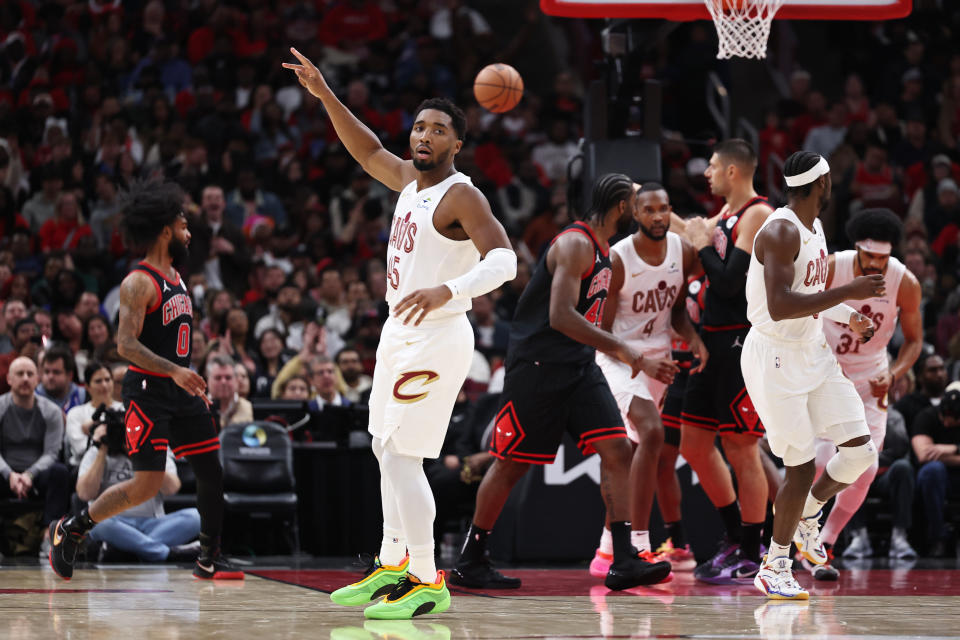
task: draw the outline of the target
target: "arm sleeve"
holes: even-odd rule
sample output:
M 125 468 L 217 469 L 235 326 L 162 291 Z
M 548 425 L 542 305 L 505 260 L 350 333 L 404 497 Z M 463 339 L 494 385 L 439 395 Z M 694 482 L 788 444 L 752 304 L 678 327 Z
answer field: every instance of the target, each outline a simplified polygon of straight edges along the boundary
M 857 313 L 855 309 L 843 303 L 841 303 L 822 312 L 823 317 L 832 321 L 847 325 L 849 325 L 851 315 Z
M 737 247 L 733 247 L 729 262 L 725 264 L 713 246 L 707 246 L 697 252 L 710 283 L 710 290 L 724 297 L 742 296 L 745 290 L 746 276 L 751 257 L 748 253 Z
M 517 269 L 517 256 L 511 249 L 501 248 L 496 248 L 489 251 L 485 257 L 468 272 L 443 284 L 451 290 L 453 300 L 477 297 L 492 291 L 506 282 L 515 278 Z
M 35 477 L 39 473 L 47 469 L 55 463 L 61 451 L 64 435 L 64 416 L 62 410 L 51 402 L 42 403 L 38 397 L 38 401 L 46 426 L 43 453 L 37 461 L 27 469 L 31 477 Z

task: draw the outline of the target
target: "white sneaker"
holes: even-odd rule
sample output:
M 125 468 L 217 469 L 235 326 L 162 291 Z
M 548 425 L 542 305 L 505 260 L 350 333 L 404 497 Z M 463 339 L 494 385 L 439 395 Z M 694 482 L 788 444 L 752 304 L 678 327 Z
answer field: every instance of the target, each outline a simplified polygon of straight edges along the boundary
M 801 518 L 793 539 L 799 552 L 810 562 L 817 565 L 827 564 L 829 558 L 825 547 L 820 539 L 820 525 L 819 520 L 823 511 L 819 511 L 816 515 L 806 518 Z
M 775 600 L 809 600 L 809 593 L 799 585 L 792 570 L 792 562 L 789 557 L 783 556 L 770 560 L 768 555 L 764 560 L 754 580 L 754 585 L 769 598 Z
M 839 578 L 839 571 L 829 562 L 822 565 L 818 565 L 811 562 L 800 554 L 800 561 L 803 568 L 810 572 L 814 579 L 818 581 L 837 581 Z
M 853 532 L 853 537 L 850 543 L 843 552 L 843 558 L 869 558 L 873 556 L 873 551 L 866 528 L 863 527 Z
M 889 557 L 897 559 L 901 559 L 918 558 L 917 554 L 908 541 L 905 532 L 899 528 L 894 528 L 891 535 L 889 553 Z

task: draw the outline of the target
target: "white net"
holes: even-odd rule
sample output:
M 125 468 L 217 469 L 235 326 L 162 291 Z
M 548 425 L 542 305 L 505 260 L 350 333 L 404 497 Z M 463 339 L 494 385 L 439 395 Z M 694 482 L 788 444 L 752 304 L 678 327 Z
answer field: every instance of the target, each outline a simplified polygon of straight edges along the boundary
M 761 59 L 766 57 L 767 43 L 773 18 L 785 0 L 703 0 L 714 21 L 719 41 L 718 59 L 738 57 Z

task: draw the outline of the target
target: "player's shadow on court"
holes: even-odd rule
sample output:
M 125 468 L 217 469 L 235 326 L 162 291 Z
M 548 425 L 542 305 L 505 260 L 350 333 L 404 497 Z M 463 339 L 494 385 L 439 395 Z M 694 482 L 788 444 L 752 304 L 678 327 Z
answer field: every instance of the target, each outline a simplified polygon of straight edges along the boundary
M 379 640 L 388 638 L 392 640 L 448 640 L 452 637 L 449 627 L 440 623 L 423 621 L 414 623 L 410 620 L 368 620 L 361 626 L 338 627 L 330 631 L 330 640 Z

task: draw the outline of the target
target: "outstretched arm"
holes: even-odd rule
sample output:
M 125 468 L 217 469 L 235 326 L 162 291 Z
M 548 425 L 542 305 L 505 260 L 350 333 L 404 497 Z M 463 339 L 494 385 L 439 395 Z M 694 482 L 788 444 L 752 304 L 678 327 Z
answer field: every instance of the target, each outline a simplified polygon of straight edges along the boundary
M 290 48 L 291 53 L 299 60 L 301 64 L 283 63 L 281 67 L 295 71 L 301 84 L 313 95 L 321 100 L 338 136 L 348 151 L 369 175 L 394 191 L 400 191 L 417 177 L 411 161 L 405 161 L 385 149 L 376 135 L 344 106 L 328 86 L 319 70 L 313 63 L 294 48 Z

